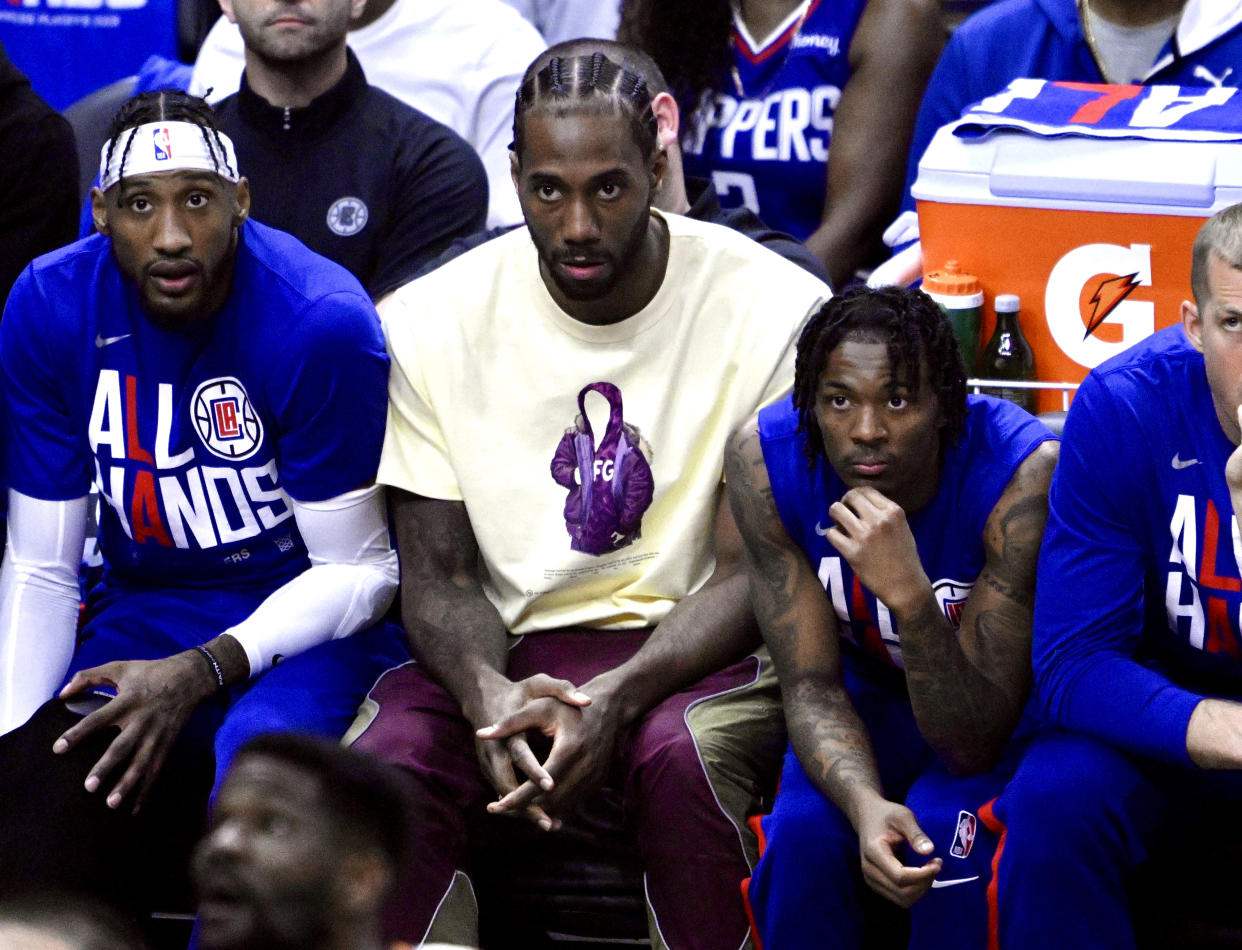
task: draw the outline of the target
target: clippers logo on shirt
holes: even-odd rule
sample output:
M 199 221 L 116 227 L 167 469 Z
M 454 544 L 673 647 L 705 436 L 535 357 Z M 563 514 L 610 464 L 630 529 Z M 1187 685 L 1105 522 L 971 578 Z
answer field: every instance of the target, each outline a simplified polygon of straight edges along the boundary
M 249 458 L 257 451 L 262 441 L 263 427 L 254 411 L 247 393 L 239 381 L 230 377 L 207 380 L 197 387 L 191 403 L 195 427 L 202 442 L 214 454 L 223 458 L 238 460 Z
M 837 554 L 820 558 L 818 576 L 828 595 L 840 624 L 841 634 L 869 654 L 893 666 L 903 668 L 900 635 L 889 609 L 862 585 L 845 560 Z M 974 583 L 950 579 L 938 579 L 932 585 L 939 607 L 955 629 L 959 628 L 965 603 Z
M 328 227 L 336 235 L 346 237 L 354 235 L 362 231 L 369 219 L 369 208 L 359 197 L 347 196 L 335 200 L 327 212 L 326 221 Z
M 168 128 L 161 128 L 153 130 L 154 157 L 158 161 L 168 161 L 172 159 L 172 155 L 171 136 Z
M 962 616 L 966 602 L 974 583 L 966 583 L 950 580 L 940 580 L 932 587 L 938 605 L 955 629 L 960 627 Z
M 1242 562 L 1242 541 L 1237 520 L 1230 511 L 1224 524 L 1212 498 L 1198 499 L 1193 495 L 1178 494 L 1169 525 L 1172 542 L 1169 552 L 1165 589 L 1165 604 L 1169 629 L 1192 648 L 1234 660 L 1242 660 L 1242 642 L 1238 630 L 1242 624 L 1242 580 L 1237 566 Z
M 242 383 L 233 377 L 217 377 L 198 384 L 189 399 L 167 382 L 144 386 L 136 376 L 113 369 L 100 369 L 87 434 L 95 460 L 96 483 L 127 536 L 137 544 L 154 543 L 171 549 L 204 550 L 257 538 L 293 517 L 290 502 L 282 486 L 273 448 L 265 443 L 263 426 Z

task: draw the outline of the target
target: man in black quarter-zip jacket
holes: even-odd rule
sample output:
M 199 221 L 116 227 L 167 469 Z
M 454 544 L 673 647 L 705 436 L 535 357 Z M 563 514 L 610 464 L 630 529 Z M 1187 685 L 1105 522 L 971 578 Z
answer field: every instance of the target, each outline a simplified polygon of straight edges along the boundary
M 454 239 L 476 231 L 484 225 L 488 199 L 487 180 L 480 160 L 469 144 L 449 128 L 369 84 L 355 56 L 346 47 L 347 29 L 364 14 L 365 0 L 221 0 L 224 13 L 238 25 L 245 43 L 245 69 L 240 90 L 217 105 L 221 127 L 232 139 L 260 198 L 251 209 L 254 219 L 290 232 L 316 251 L 347 267 L 375 299 L 395 287 L 422 261 L 435 257 Z

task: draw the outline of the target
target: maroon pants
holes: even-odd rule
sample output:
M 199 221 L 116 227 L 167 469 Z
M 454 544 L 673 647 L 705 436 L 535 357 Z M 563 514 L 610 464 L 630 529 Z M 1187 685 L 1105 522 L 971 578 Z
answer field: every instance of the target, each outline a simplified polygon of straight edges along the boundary
M 748 927 L 739 887 L 754 861 L 753 839 L 744 821 L 777 772 L 784 740 L 779 698 L 768 659 L 753 655 L 658 703 L 619 740 L 613 773 L 645 867 L 652 940 L 654 947 L 736 950 L 748 940 Z M 417 944 L 436 920 L 435 939 L 470 940 L 475 925 L 473 900 L 462 900 L 461 874 L 467 874 L 470 828 L 479 826 L 485 803 L 496 797 L 479 770 L 472 729 L 451 697 L 414 662 L 387 671 L 374 686 L 353 731 L 357 744 L 401 766 L 411 781 L 417 816 L 406 879 L 394 903 L 394 936 Z M 618 632 L 576 631 L 541 633 L 524 637 L 511 648 L 507 673 L 515 681 L 540 671 L 579 684 L 633 656 L 648 634 L 646 630 Z

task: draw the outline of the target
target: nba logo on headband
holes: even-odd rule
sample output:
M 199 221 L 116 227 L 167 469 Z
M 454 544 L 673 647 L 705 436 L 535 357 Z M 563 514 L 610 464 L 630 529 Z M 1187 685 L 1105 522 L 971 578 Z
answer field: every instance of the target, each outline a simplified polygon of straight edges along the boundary
M 222 133 L 207 130 L 192 122 L 173 120 L 162 120 L 126 129 L 104 144 L 100 151 L 100 188 L 105 192 L 120 181 L 122 168 L 131 176 L 179 170 L 209 171 L 233 183 L 239 182 L 236 155 L 232 142 Z M 150 142 L 151 149 L 141 146 L 143 140 Z
M 157 161 L 169 161 L 172 157 L 172 152 L 171 137 L 169 129 L 165 127 L 160 127 L 153 130 L 154 156 Z

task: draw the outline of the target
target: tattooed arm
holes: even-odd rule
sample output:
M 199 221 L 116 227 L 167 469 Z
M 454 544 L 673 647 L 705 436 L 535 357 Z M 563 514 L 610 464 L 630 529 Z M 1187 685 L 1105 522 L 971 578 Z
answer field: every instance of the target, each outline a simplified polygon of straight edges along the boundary
M 463 502 L 429 499 L 397 489 L 389 489 L 401 568 L 401 606 L 403 619 L 415 656 L 460 705 L 463 715 L 476 729 L 505 718 L 537 696 L 553 697 L 574 707 L 590 702 L 568 682 L 539 675 L 514 683 L 506 674 L 507 632 L 500 614 L 486 596 L 479 579 L 477 543 Z M 475 747 L 485 776 L 501 797 L 514 790 L 524 775 L 549 790 L 553 782 L 520 734 L 501 741 L 478 741 Z M 528 805 L 522 814 L 548 829 L 554 823 L 538 805 Z
M 727 490 L 746 554 L 753 608 L 780 678 L 788 732 L 798 759 L 811 782 L 843 811 L 859 834 L 863 874 L 870 887 L 896 903 L 907 906 L 924 893 L 940 868 L 940 858 L 933 859 L 921 867 L 904 867 L 897 856 L 906 841 L 921 855 L 930 855 L 932 844 L 903 805 L 885 800 L 869 736 L 844 688 L 841 676 L 838 626 L 825 593 L 805 555 L 788 536 L 777 512 L 753 419 L 733 435 L 726 456 Z
M 838 526 L 829 535 L 860 579 L 891 610 L 900 630 L 907 686 L 920 732 L 953 774 L 974 774 L 993 768 L 1019 719 L 1031 686 L 1030 653 L 1036 566 L 1047 513 L 1048 490 L 1059 446 L 1049 440 L 1033 451 L 1017 470 L 989 516 L 984 529 L 985 564 L 966 603 L 960 627 L 956 633 L 937 603 L 930 584 L 921 567 L 901 509 L 871 489 L 855 489 L 842 500 L 860 511 L 857 526 L 852 519 L 831 509 Z M 883 537 L 880 525 L 898 524 L 909 540 L 908 549 L 897 555 Z M 874 498 L 851 500 L 857 492 Z

